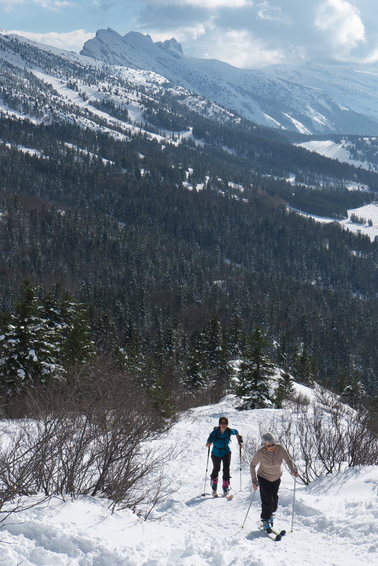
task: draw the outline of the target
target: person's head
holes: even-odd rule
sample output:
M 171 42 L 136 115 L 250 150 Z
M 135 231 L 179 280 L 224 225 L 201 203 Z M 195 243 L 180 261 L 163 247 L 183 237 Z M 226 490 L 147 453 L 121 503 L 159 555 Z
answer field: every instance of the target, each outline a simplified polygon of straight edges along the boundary
M 225 417 L 223 416 L 219 418 L 219 426 L 222 428 L 224 428 L 228 426 L 228 421 L 227 417 Z
M 263 434 L 261 438 L 262 442 L 262 443 L 266 448 L 269 451 L 274 451 L 275 447 L 276 447 L 277 441 L 275 437 L 272 433 L 268 432 Z

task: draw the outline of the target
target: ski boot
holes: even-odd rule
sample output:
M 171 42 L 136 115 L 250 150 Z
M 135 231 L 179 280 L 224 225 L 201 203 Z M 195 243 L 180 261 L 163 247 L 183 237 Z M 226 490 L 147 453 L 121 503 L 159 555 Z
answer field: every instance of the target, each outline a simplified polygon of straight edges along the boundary
M 217 490 L 218 483 L 218 479 L 212 479 L 211 477 L 210 483 L 212 491 L 212 496 L 214 497 L 218 497 Z
M 270 520 L 271 519 L 262 519 L 262 522 L 263 528 L 268 534 L 272 532 L 272 526 Z
M 224 496 L 227 496 L 229 492 L 229 481 L 223 481 L 222 485 L 223 493 Z

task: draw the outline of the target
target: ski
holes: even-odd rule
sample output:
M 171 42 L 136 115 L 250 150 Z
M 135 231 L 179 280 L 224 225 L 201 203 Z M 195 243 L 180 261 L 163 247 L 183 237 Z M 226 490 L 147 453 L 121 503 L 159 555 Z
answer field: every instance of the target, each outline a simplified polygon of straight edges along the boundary
M 213 498 L 223 497 L 229 500 L 231 500 L 234 498 L 234 494 L 226 493 L 228 494 L 223 493 L 219 494 L 216 492 L 211 492 L 211 494 L 205 492 L 201 494 L 201 497 L 206 497 L 210 495 Z
M 234 496 L 233 494 L 223 494 L 223 498 L 224 496 L 227 500 L 231 500 L 235 497 Z
M 281 537 L 284 537 L 282 536 L 286 535 L 286 530 L 277 531 L 273 529 L 271 529 L 272 532 L 277 535 Z
M 216 498 L 223 497 L 227 499 L 227 500 L 231 500 L 235 497 L 234 496 L 233 494 L 229 494 L 225 495 L 226 494 L 221 494 L 221 497 L 220 495 L 216 493 L 211 493 L 213 494 L 210 494 L 212 498 Z M 209 495 L 205 493 L 204 493 L 200 496 L 205 497 Z
M 280 541 L 282 537 L 285 533 L 286 535 L 286 531 L 279 531 L 281 532 L 274 531 L 271 529 L 265 530 L 262 524 L 259 523 L 258 526 L 259 530 L 260 530 L 268 536 L 271 540 L 276 541 Z

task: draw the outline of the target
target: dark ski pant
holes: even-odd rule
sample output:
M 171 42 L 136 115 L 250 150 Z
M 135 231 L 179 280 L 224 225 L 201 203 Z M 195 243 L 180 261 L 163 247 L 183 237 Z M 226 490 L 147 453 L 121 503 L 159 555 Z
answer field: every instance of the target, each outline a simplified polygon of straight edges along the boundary
M 230 481 L 230 470 L 231 452 L 229 452 L 223 456 L 219 457 L 218 456 L 210 455 L 213 463 L 213 469 L 210 477 L 213 480 L 217 479 L 220 471 L 221 463 L 223 463 L 223 481 Z
M 262 505 L 261 518 L 263 520 L 269 520 L 274 512 L 277 510 L 278 502 L 278 491 L 281 481 L 280 477 L 278 480 L 271 482 L 264 478 L 258 475 L 258 480 L 260 492 L 261 501 Z

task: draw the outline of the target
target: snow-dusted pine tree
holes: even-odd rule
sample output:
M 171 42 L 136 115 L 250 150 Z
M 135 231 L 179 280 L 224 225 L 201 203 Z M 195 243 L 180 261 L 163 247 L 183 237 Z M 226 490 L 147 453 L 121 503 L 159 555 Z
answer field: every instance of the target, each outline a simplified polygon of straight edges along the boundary
M 269 379 L 274 373 L 274 366 L 265 354 L 266 344 L 266 340 L 265 336 L 261 330 L 256 328 L 247 340 L 246 347 L 242 357 L 238 375 L 238 382 L 236 386 L 236 393 L 243 401 L 242 409 L 254 409 L 268 407 L 272 406 L 270 395 Z
M 42 310 L 37 301 L 35 291 L 27 280 L 22 284 L 20 296 L 16 304 L 15 313 L 8 316 L 2 328 L 0 335 L 0 381 L 3 393 L 8 399 L 32 386 L 46 383 L 52 378 L 58 378 L 62 376 L 64 370 L 58 361 L 57 353 L 61 340 L 61 325 L 51 325 L 47 319 L 42 317 Z
M 19 298 L 15 306 L 14 313 L 5 315 L 0 329 L 0 382 L 5 399 L 9 399 L 31 387 L 47 384 L 51 379 L 61 379 L 71 365 L 87 363 L 96 351 L 92 340 L 89 322 L 83 305 L 76 303 L 68 292 L 63 292 L 56 287 L 52 293 L 45 294 L 42 300 L 37 297 L 37 293 L 27 280 L 22 284 Z

